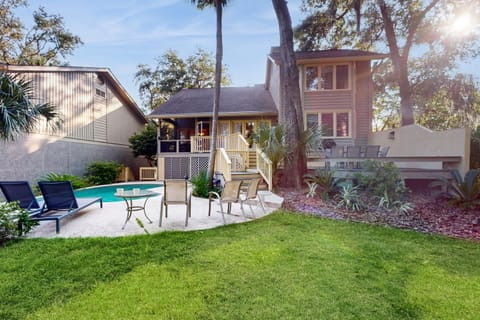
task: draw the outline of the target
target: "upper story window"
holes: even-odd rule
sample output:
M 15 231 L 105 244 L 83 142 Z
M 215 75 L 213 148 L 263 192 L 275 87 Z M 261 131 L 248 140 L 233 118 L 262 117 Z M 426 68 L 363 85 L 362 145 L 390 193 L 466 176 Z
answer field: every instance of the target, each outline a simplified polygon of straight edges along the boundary
M 333 90 L 345 90 L 350 89 L 350 69 L 348 64 L 325 64 L 317 66 L 307 66 L 305 72 L 305 85 L 306 91 Z
M 335 111 L 310 112 L 306 113 L 306 127 L 315 130 L 320 129 L 322 132 L 322 138 L 344 138 L 351 137 L 351 119 L 350 112 L 346 111 Z

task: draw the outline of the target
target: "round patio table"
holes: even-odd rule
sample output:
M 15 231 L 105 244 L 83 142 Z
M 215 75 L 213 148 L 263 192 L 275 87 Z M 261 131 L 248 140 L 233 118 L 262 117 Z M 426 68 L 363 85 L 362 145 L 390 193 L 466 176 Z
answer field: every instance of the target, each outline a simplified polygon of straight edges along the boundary
M 147 215 L 145 210 L 146 204 L 149 198 L 160 195 L 160 193 L 155 192 L 148 190 L 140 190 L 137 192 L 133 192 L 133 190 L 128 190 L 121 193 L 116 192 L 113 196 L 121 198 L 125 201 L 126 205 L 127 216 L 125 221 L 122 227 L 122 231 L 124 229 L 127 223 L 130 219 L 133 212 L 136 211 L 143 211 L 144 215 L 148 219 L 149 223 L 152 223 L 151 219 Z M 142 205 L 137 204 L 134 205 L 133 200 L 142 198 L 146 198 Z

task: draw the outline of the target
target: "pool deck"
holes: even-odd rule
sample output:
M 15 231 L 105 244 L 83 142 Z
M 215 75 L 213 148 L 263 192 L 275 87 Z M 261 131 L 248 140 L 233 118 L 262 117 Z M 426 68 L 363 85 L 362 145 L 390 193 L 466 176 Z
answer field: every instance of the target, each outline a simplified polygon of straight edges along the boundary
M 134 212 L 130 220 L 122 231 L 127 214 L 125 201 L 103 203 L 103 209 L 95 204 L 61 221 L 59 234 L 55 234 L 55 221 L 43 221 L 29 233 L 28 238 L 45 238 L 102 237 L 115 237 L 146 233 L 137 223 L 136 218 L 140 219 L 149 233 L 156 233 L 169 230 L 184 231 L 210 229 L 224 225 L 222 216 L 217 205 L 213 205 L 211 217 L 208 216 L 208 199 L 192 197 L 192 211 L 187 228 L 185 224 L 186 205 L 170 205 L 168 219 L 163 216 L 162 227 L 158 226 L 160 215 L 161 196 L 156 196 L 149 199 L 146 205 L 146 213 L 153 222 L 149 224 L 142 211 Z M 262 194 L 267 205 L 265 214 L 259 206 L 252 205 L 254 212 L 254 218 L 248 205 L 243 205 L 247 218 L 242 215 L 239 204 L 232 204 L 232 214 L 225 215 L 226 224 L 241 223 L 253 220 L 267 215 L 282 205 L 283 199 L 272 193 L 263 190 Z M 162 194 L 164 189 L 160 187 L 152 190 Z M 133 200 L 143 204 L 144 199 Z

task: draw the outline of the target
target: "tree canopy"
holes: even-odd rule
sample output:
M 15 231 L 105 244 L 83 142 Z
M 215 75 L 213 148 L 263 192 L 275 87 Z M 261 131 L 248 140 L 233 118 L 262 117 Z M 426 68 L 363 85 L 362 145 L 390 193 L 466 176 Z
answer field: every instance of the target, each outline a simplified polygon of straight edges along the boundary
M 33 13 L 33 25 L 29 30 L 15 14 L 15 9 L 29 4 L 24 0 L 0 0 L 0 60 L 5 63 L 14 64 L 41 65 L 57 65 L 66 64 L 66 62 L 60 60 L 72 54 L 77 47 L 82 44 L 81 39 L 67 30 L 64 23 L 62 16 L 55 14 L 48 14 L 42 6 Z
M 139 91 L 143 106 L 148 110 L 153 110 L 169 99 L 173 95 L 184 88 L 213 88 L 215 84 L 215 60 L 211 54 L 201 49 L 197 49 L 195 53 L 185 59 L 181 58 L 176 51 L 170 49 L 165 53 L 156 59 L 156 65 L 152 66 L 141 64 L 137 66 L 137 71 L 135 75 L 136 82 L 139 87 Z M 222 78 L 222 85 L 226 85 L 230 84 L 230 78 L 228 74 L 224 74 Z
M 400 112 L 396 112 L 397 119 L 402 125 L 414 123 L 414 112 L 417 112 L 417 123 L 422 116 L 422 112 L 432 106 L 432 100 L 424 98 L 426 92 L 434 93 L 427 96 L 438 101 L 438 92 L 443 92 L 444 106 L 455 105 L 454 109 L 459 109 L 463 90 L 456 89 L 460 83 L 471 85 L 472 81 L 466 80 L 469 76 L 456 76 L 456 69 L 459 62 L 464 62 L 479 55 L 480 49 L 478 42 L 480 35 L 477 18 L 480 14 L 479 0 L 403 0 L 399 1 L 389 0 L 303 0 L 303 10 L 309 15 L 295 30 L 297 42 L 301 50 L 310 50 L 328 48 L 350 47 L 358 49 L 388 51 L 391 59 L 382 71 L 382 77 L 377 77 L 377 87 L 382 88 L 385 94 L 380 100 L 391 102 L 394 93 L 398 93 L 396 102 L 400 107 Z M 463 106 L 472 111 L 472 99 Z

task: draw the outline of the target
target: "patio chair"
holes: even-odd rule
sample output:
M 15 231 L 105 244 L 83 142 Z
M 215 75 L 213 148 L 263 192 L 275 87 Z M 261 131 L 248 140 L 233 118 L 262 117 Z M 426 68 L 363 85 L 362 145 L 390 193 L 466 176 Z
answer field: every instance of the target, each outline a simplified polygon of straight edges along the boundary
M 379 156 L 379 152 L 380 146 L 378 145 L 367 145 L 365 151 L 365 158 L 376 158 Z
M 386 157 L 388 153 L 390 147 L 388 146 L 385 146 L 381 147 L 381 148 L 378 155 L 380 157 Z
M 33 216 L 41 212 L 43 206 L 43 202 L 39 202 L 34 195 L 32 189 L 27 181 L 0 181 L 0 188 L 4 195 L 7 202 L 18 202 L 20 207 L 26 210 Z
M 163 210 L 163 206 L 165 206 L 165 218 L 168 218 L 168 205 L 186 205 L 186 212 L 185 227 L 189 226 L 188 225 L 188 220 L 191 215 L 191 192 L 188 192 L 188 180 L 184 179 L 169 179 L 164 181 L 164 195 L 161 204 L 159 227 L 162 223 Z
M 70 181 L 60 181 L 56 182 L 44 181 L 38 182 L 38 184 L 43 196 L 45 203 L 42 211 L 33 218 L 36 220 L 54 220 L 56 223 L 56 233 L 60 233 L 60 220 L 70 216 L 93 204 L 98 202 L 100 204 L 100 208 L 103 208 L 103 201 L 101 197 L 93 198 L 76 198 Z
M 263 199 L 260 194 L 258 194 L 259 185 L 262 179 L 261 178 L 257 178 L 250 181 L 246 193 L 240 194 L 240 200 L 242 204 L 246 202 L 249 206 L 252 213 L 252 216 L 255 217 L 254 211 L 251 204 L 254 199 L 258 198 L 258 204 L 261 208 L 264 213 L 266 213 L 266 212 Z
M 344 158 L 345 154 L 344 155 L 344 150 L 343 146 L 336 146 L 332 147 L 330 152 L 330 156 L 327 155 L 327 157 L 334 158 Z M 338 168 L 342 168 L 345 167 L 345 162 L 336 160 L 335 162 L 334 160 L 334 166 Z M 330 161 L 328 161 L 329 165 L 330 167 Z
M 220 195 L 219 193 L 212 191 L 209 192 L 209 207 L 208 216 L 212 215 L 211 214 L 211 206 L 212 202 L 217 203 L 220 207 L 220 211 L 222 214 L 222 218 L 225 225 L 226 223 L 225 216 L 225 212 L 222 204 L 227 204 L 227 213 L 230 214 L 231 210 L 232 203 L 240 203 L 242 213 L 246 219 L 246 216 L 243 207 L 243 203 L 240 198 L 240 193 L 242 182 L 241 180 L 235 180 L 233 181 L 227 181 Z
M 361 150 L 360 146 L 347 146 L 347 149 L 346 158 L 360 158 L 361 154 Z M 348 161 L 348 166 L 352 168 L 358 168 L 358 161 L 350 161 L 349 163 Z

